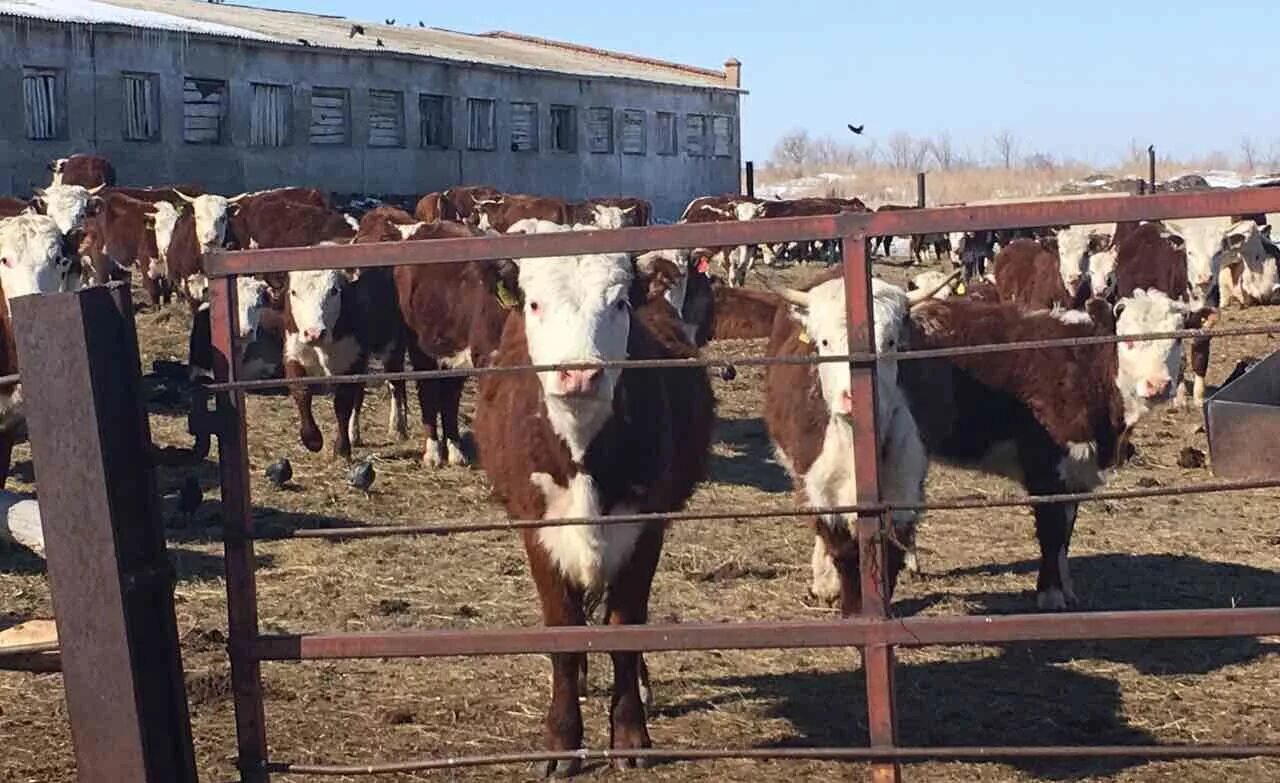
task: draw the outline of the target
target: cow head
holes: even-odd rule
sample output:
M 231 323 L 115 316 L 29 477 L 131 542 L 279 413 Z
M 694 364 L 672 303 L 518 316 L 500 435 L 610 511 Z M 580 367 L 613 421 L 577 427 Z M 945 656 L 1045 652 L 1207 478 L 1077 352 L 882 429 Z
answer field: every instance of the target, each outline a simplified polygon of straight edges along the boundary
M 0 282 L 7 300 L 30 294 L 64 291 L 76 289 L 79 276 L 73 268 L 72 260 L 66 255 L 62 232 L 51 217 L 43 215 L 23 215 L 0 221 Z
M 633 278 L 632 262 L 626 254 L 590 254 L 550 258 L 531 258 L 518 261 L 527 344 L 533 364 L 591 363 L 626 359 L 632 309 L 628 294 Z M 538 374 L 545 400 L 562 408 L 584 406 L 602 408 L 607 414 L 621 370 L 616 367 L 549 371 Z M 571 229 L 542 221 L 537 233 L 567 231 Z M 590 440 L 589 436 L 578 443 L 583 449 Z
M 155 202 L 153 211 L 149 217 L 149 221 L 154 231 L 158 253 L 161 260 L 166 257 L 172 241 L 173 233 L 180 215 L 178 209 L 170 203 L 165 201 Z
M 49 162 L 45 167 L 52 175 L 51 185 L 61 185 L 64 168 L 69 158 L 60 158 Z
M 69 234 L 83 227 L 85 219 L 92 216 L 101 206 L 101 200 L 97 195 L 103 186 L 90 189 L 75 185 L 56 184 L 44 189 L 35 189 L 33 203 L 37 210 L 53 219 L 63 234 Z
M 592 223 L 597 227 L 603 229 L 617 229 L 632 225 L 635 210 L 635 206 L 625 207 L 598 205 L 592 205 Z
M 350 284 L 349 275 L 339 270 L 318 270 L 314 271 L 292 271 L 288 273 L 287 292 L 287 307 L 299 340 L 304 344 L 315 344 L 331 337 L 340 315 L 342 294 Z
M 1112 233 L 1109 227 L 1085 225 L 1068 227 L 1055 232 L 1060 262 L 1060 271 L 1063 283 L 1069 293 L 1074 295 L 1087 274 L 1093 280 L 1090 263 L 1095 254 L 1107 252 L 1112 246 Z
M 265 281 L 251 277 L 240 276 L 236 279 L 237 289 L 238 332 L 241 339 L 247 342 L 256 340 L 261 326 L 262 313 L 271 306 L 271 296 L 269 287 Z
M 1092 296 L 1103 298 L 1108 298 L 1112 295 L 1116 283 L 1115 272 L 1118 255 L 1115 247 L 1088 255 L 1087 268 Z
M 476 198 L 474 201 L 474 208 L 468 222 L 473 222 L 481 231 L 488 231 L 493 229 L 492 214 L 503 202 L 501 197 L 494 199 L 482 199 Z
M 1252 220 L 1232 224 L 1228 218 L 1201 218 L 1176 222 L 1164 222 L 1162 234 L 1176 247 L 1186 253 L 1188 287 L 1193 301 L 1204 302 L 1217 279 L 1222 267 L 1239 260 L 1245 260 L 1256 253 L 1265 256 L 1260 232 Z
M 643 275 L 651 279 L 651 289 L 656 286 L 658 290 L 649 293 L 660 293 L 677 312 L 682 312 L 685 303 L 690 265 L 688 251 L 680 250 L 656 250 L 640 254 L 636 259 L 636 268 Z
M 1252 220 L 1236 222 L 1227 229 L 1222 239 L 1220 265 L 1227 266 L 1236 263 L 1243 263 L 1247 268 L 1256 269 L 1268 259 L 1263 242 L 1265 235 L 1259 226 Z
M 736 220 L 741 221 L 747 221 L 759 218 L 763 215 L 764 209 L 764 204 L 747 201 L 745 202 L 739 202 L 733 205 L 733 215 Z
M 241 194 L 230 199 L 219 195 L 207 194 L 191 197 L 176 189 L 173 192 L 192 207 L 195 220 L 196 237 L 202 253 L 207 253 L 224 247 L 227 239 L 226 232 L 227 223 L 231 208 L 248 194 Z
M 823 283 L 807 291 L 782 289 L 778 292 L 789 305 L 791 314 L 803 327 L 802 340 L 811 343 L 820 357 L 845 355 L 849 353 L 847 312 L 843 279 L 835 279 Z M 879 279 L 873 279 L 874 342 L 877 353 L 900 350 L 909 304 L 924 300 L 936 293 L 932 287 L 908 293 Z M 846 419 L 853 415 L 849 364 L 842 362 L 827 362 L 818 365 L 819 381 L 830 415 Z M 878 364 L 878 383 L 885 388 L 897 385 L 896 360 L 881 360 Z M 881 402 L 887 404 L 893 397 L 887 394 L 880 394 Z
M 1182 345 L 1180 340 L 1126 340 L 1117 345 L 1118 368 L 1116 382 L 1125 402 L 1126 419 L 1131 425 L 1152 403 L 1168 399 L 1173 392 L 1182 366 Z M 1136 289 L 1131 296 L 1120 300 L 1115 307 L 1117 336 L 1178 331 L 1185 327 L 1198 328 L 1213 321 L 1213 310 L 1193 309 L 1157 290 Z

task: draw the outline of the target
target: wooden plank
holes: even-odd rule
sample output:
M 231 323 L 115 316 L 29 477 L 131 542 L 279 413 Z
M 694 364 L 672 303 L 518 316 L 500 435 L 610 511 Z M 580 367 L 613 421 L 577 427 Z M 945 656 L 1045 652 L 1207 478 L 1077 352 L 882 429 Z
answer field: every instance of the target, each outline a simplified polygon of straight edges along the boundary
M 57 644 L 58 640 L 55 620 L 31 620 L 0 631 L 0 669 L 44 673 L 56 672 L 61 670 L 60 654 L 57 650 L 44 652 L 14 652 L 30 646 Z
M 222 115 L 222 106 L 214 104 L 189 104 L 184 104 L 183 114 L 187 117 L 212 118 L 220 118 Z

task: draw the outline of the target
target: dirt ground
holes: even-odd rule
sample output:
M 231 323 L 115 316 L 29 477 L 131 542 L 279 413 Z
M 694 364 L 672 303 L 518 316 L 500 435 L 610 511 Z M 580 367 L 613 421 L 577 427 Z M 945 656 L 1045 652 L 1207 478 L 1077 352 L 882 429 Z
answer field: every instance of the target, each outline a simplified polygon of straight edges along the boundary
M 1187 743 L 1280 743 L 1280 639 L 1027 644 L 901 650 L 898 683 L 901 743 L 914 745 Z M 264 670 L 271 758 L 298 762 L 353 763 L 539 749 L 548 673 L 544 657 L 266 664 Z M 285 540 L 260 543 L 258 581 L 263 632 L 529 626 L 537 624 L 536 598 L 517 535 L 483 532 L 468 536 L 387 538 L 341 542 Z M 1275 604 L 1280 596 L 1280 526 L 1273 492 L 1085 504 L 1081 510 L 1071 553 L 1077 589 L 1087 609 L 1202 608 Z M 866 718 L 857 651 L 836 649 L 649 654 L 656 700 L 649 727 L 657 747 L 865 745 Z M 298 445 L 294 412 L 284 396 L 252 396 L 250 403 L 251 472 L 259 527 L 275 533 L 338 523 L 400 524 L 499 517 L 478 469 L 427 470 L 418 465 L 419 444 L 391 442 L 385 429 L 386 391 L 372 391 L 360 456 L 374 456 L 378 477 L 369 496 L 347 488 L 343 465 Z M 651 616 L 661 622 L 823 618 L 833 612 L 808 600 L 810 534 L 794 519 L 758 522 L 680 523 L 670 531 L 654 589 Z M 225 645 L 226 618 L 215 461 L 198 468 L 207 502 L 189 519 L 167 498 L 169 542 L 178 573 L 177 610 L 201 780 L 234 780 L 234 730 Z M 920 528 L 922 575 L 903 579 L 892 605 L 898 615 L 1033 611 L 1036 549 L 1028 510 L 933 512 Z M 710 481 L 697 492 L 692 509 L 757 508 L 791 503 L 788 479 L 772 458 L 762 421 L 762 372 L 742 367 L 733 382 L 715 380 L 720 420 Z M 73 780 L 74 765 L 60 676 L 0 672 L 0 781 L 39 783 Z M 910 781 L 1165 781 L 1280 780 L 1280 761 L 918 764 L 905 768 Z M 1138 426 L 1135 462 L 1114 477 L 1111 487 L 1175 486 L 1211 480 L 1208 468 L 1180 469 L 1176 457 L 1185 445 L 1208 451 L 1198 412 L 1158 409 Z M 861 778 L 859 764 L 717 761 L 672 763 L 637 773 L 588 772 L 612 780 L 696 781 Z M 52 614 L 42 562 L 25 552 L 0 549 L 0 625 Z M 185 358 L 186 318 L 176 310 L 138 314 L 146 370 L 155 358 Z M 930 497 L 999 495 L 1015 489 L 1003 480 L 938 467 L 929 476 Z M 589 747 L 607 746 L 608 660 L 596 656 L 584 714 Z M 1210 382 L 1220 381 L 1243 355 L 1263 356 L 1280 346 L 1272 337 L 1249 337 L 1215 343 Z M 523 765 L 379 778 L 496 781 L 531 779 L 534 773 Z M 161 445 L 189 446 L 181 410 L 156 407 L 151 426 Z M 283 455 L 294 464 L 294 484 L 282 492 L 269 487 L 262 470 Z M 1227 311 L 1223 325 L 1264 323 L 1280 310 Z M 747 356 L 763 351 L 762 342 L 710 345 L 711 355 Z M 191 469 L 161 469 L 160 490 L 173 494 Z M 332 408 L 321 400 L 318 415 L 329 438 Z M 280 781 L 370 779 L 278 775 Z M 900 279 L 900 268 L 877 267 L 886 278 Z

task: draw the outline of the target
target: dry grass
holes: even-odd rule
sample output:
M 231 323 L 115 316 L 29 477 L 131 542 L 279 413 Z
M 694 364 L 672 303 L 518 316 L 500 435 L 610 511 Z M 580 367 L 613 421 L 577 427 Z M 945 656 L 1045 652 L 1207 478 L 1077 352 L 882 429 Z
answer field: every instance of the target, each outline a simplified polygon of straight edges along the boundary
M 1280 648 L 1271 640 L 969 646 L 904 651 L 900 657 L 901 742 L 912 744 L 1270 742 L 1280 741 Z M 510 658 L 330 662 L 266 665 L 268 731 L 273 758 L 303 761 L 372 761 L 538 748 L 547 689 L 545 658 Z M 488 533 L 467 536 L 372 539 L 340 543 L 294 540 L 266 542 L 258 546 L 261 618 L 264 631 L 472 628 L 537 624 L 536 600 L 516 535 Z M 1090 609 L 1201 607 L 1272 604 L 1280 593 L 1280 535 L 1273 493 L 1088 504 L 1080 514 L 1072 553 L 1078 589 Z M 865 743 L 867 722 L 854 650 L 791 651 L 670 653 L 650 655 L 657 702 L 650 728 L 657 746 L 791 746 Z M 386 441 L 384 393 L 378 392 L 364 428 L 380 474 L 369 497 L 346 488 L 341 465 L 297 445 L 293 411 L 283 397 L 253 396 L 250 403 L 250 457 L 258 525 L 269 531 L 354 522 L 389 524 L 498 516 L 480 472 L 461 468 L 429 472 L 417 465 L 417 445 Z M 664 622 L 827 617 L 831 611 L 807 602 L 809 535 L 795 520 L 758 523 L 686 523 L 672 528 L 655 586 L 651 616 Z M 897 613 L 1021 612 L 1033 608 L 1035 542 L 1026 510 L 933 513 L 921 529 L 923 576 L 905 580 L 894 600 Z M 210 501 L 190 520 L 169 516 L 169 537 L 179 576 L 177 610 L 202 781 L 233 778 L 234 731 L 225 651 L 225 605 L 214 463 L 199 468 Z M 761 421 L 761 372 L 743 367 L 734 382 L 715 382 L 721 419 L 711 479 L 692 500 L 695 510 L 783 504 L 791 498 L 785 475 L 771 460 Z M 59 676 L 0 673 L 0 781 L 71 781 L 74 766 Z M 908 779 L 938 781 L 1035 781 L 1069 779 L 1207 782 L 1280 779 L 1280 762 L 1256 760 L 1223 763 L 921 764 L 908 767 Z M 1172 485 L 1209 480 L 1208 471 L 1177 468 L 1176 453 L 1189 443 L 1208 450 L 1191 412 L 1161 410 L 1139 426 L 1137 462 L 1115 479 L 1117 488 L 1152 481 Z M 850 764 L 721 762 L 668 764 L 646 773 L 609 774 L 609 779 L 671 781 L 808 779 L 859 774 Z M 51 613 L 42 564 L 18 551 L 0 551 L 0 602 L 8 622 Z M 185 319 L 175 313 L 139 315 L 145 360 L 184 354 Z M 584 707 L 589 745 L 607 744 L 608 666 L 603 657 L 592 665 L 593 690 Z M 1009 485 L 984 476 L 939 469 L 929 479 L 931 496 L 1004 493 Z M 1274 351 L 1275 341 L 1254 336 L 1217 345 L 1211 380 L 1220 380 L 1240 356 Z M 525 768 L 492 768 L 384 778 L 501 781 L 531 777 Z M 184 419 L 174 411 L 155 411 L 152 428 L 162 445 L 188 445 Z M 281 454 L 294 461 L 295 488 L 270 490 L 261 471 Z M 1228 326 L 1275 319 L 1275 309 L 1227 312 Z M 719 356 L 758 353 L 761 344 L 714 345 Z M 174 491 L 185 474 L 162 469 L 160 490 Z

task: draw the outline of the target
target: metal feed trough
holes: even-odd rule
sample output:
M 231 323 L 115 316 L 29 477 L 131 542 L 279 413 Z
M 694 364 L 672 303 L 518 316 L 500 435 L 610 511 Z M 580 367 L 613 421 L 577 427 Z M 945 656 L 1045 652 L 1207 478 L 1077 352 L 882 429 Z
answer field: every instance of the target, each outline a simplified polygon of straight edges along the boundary
M 1213 472 L 1220 477 L 1238 479 L 1265 479 L 1280 475 L 1280 350 L 1267 357 L 1213 395 L 1206 405 L 1206 427 L 1208 432 Z
M 900 780 L 900 761 L 1115 757 L 1143 758 L 1280 756 L 1280 745 L 1159 746 L 905 747 L 898 742 L 895 697 L 895 647 L 1110 638 L 1191 638 L 1280 635 L 1280 607 L 1138 612 L 891 617 L 885 569 L 892 537 L 879 494 L 876 403 L 877 354 L 872 353 L 869 238 L 886 235 L 1280 212 L 1280 189 L 1223 191 L 1060 201 L 585 232 L 224 253 L 209 259 L 216 409 L 197 421 L 218 437 L 232 673 L 239 773 L 244 783 L 263 783 L 274 774 L 350 775 L 388 773 L 580 757 L 657 756 L 666 759 L 812 759 L 869 761 L 874 781 Z M 624 627 L 445 629 L 364 633 L 261 633 L 257 602 L 255 545 L 247 444 L 246 389 L 297 384 L 365 383 L 378 375 L 259 381 L 237 380 L 236 276 L 293 270 L 450 263 L 461 261 L 689 247 L 721 247 L 840 238 L 849 311 L 850 356 L 822 359 L 851 363 L 857 504 L 838 509 L 776 508 L 555 520 L 556 525 L 611 525 L 644 519 L 741 521 L 831 513 L 857 514 L 862 606 L 860 617 L 809 622 L 682 623 Z M 658 748 L 654 750 L 572 750 L 348 764 L 302 764 L 268 757 L 261 661 L 666 650 L 781 649 L 785 647 L 860 647 L 867 695 L 868 747 Z M 31 383 L 60 405 L 32 419 L 40 466 L 81 461 L 101 481 L 51 481 L 47 500 L 69 524 L 63 538 L 50 534 L 50 572 L 65 579 L 54 583 L 59 622 L 83 616 L 85 624 L 68 624 L 62 650 L 81 780 L 119 780 L 124 756 L 135 763 L 127 779 L 170 783 L 195 779 L 189 735 L 159 743 L 167 728 L 186 723 L 186 704 L 172 700 L 182 685 L 180 670 L 165 670 L 166 677 L 140 677 L 164 650 L 177 662 L 178 638 L 172 620 L 162 627 L 136 610 L 152 608 L 151 592 L 172 584 L 152 556 L 164 540 L 155 508 L 131 508 L 149 497 L 140 458 L 81 445 L 125 425 L 119 411 L 132 413 L 137 454 L 150 439 L 137 397 L 112 391 L 136 387 L 137 361 L 90 349 L 103 330 L 84 328 L 73 303 L 105 297 L 92 291 L 79 299 L 50 298 L 28 314 L 27 357 L 62 356 L 70 371 L 31 365 Z M 987 499 L 941 498 L 903 508 L 993 508 L 1056 502 L 1206 493 L 1280 486 L 1280 472 L 1248 480 L 1067 495 Z M 973 353 L 1024 351 L 1055 345 L 1280 332 L 1279 325 L 1146 335 L 1107 336 L 887 354 L 901 361 Z M 548 521 L 498 518 L 486 521 L 299 531 L 297 536 L 349 539 L 353 537 L 452 534 L 546 526 Z M 403 380 L 545 369 L 540 367 L 491 367 L 480 370 L 402 372 Z M 96 383 L 96 375 L 77 366 L 90 361 L 100 374 L 131 364 L 133 376 L 118 383 Z M 1244 400 L 1254 400 L 1254 385 L 1276 374 L 1273 362 L 1239 381 Z M 723 366 L 725 361 L 694 359 L 668 362 L 621 362 L 629 366 Z M 138 558 L 137 519 L 151 520 L 143 559 Z M 126 482 L 101 477 L 129 466 L 141 474 Z M 64 413 L 89 398 L 94 407 L 69 423 Z M 781 360 L 757 356 L 731 363 L 761 366 Z M 104 670 L 139 673 L 140 678 L 100 678 Z M 1211 404 L 1234 404 L 1235 383 Z M 1231 430 L 1214 419 L 1213 435 L 1220 442 Z M 96 565 L 93 581 L 83 576 L 82 560 Z M 147 704 L 169 704 L 173 711 L 137 708 Z M 68 435 L 37 440 L 40 431 Z M 83 777 L 91 769 L 109 770 L 98 777 Z M 63 339 L 52 352 L 43 340 Z

